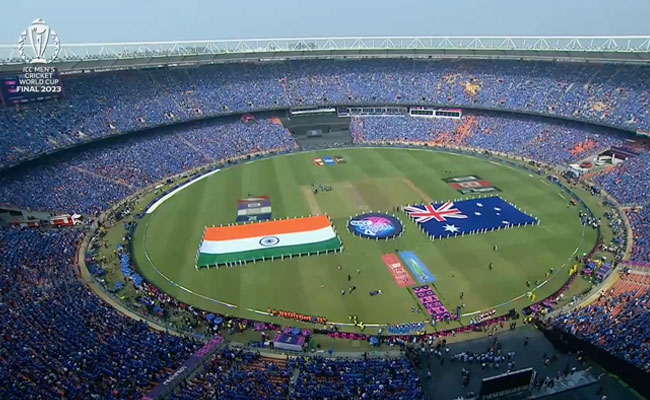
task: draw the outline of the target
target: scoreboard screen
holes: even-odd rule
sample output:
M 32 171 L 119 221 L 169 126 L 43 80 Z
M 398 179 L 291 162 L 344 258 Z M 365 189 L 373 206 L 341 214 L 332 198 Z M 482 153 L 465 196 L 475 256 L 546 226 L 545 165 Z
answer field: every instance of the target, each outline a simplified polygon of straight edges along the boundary
M 0 99 L 4 105 L 8 106 L 16 104 L 21 104 L 38 101 L 43 101 L 63 97 L 63 90 L 60 79 L 57 85 L 53 86 L 46 86 L 41 88 L 46 90 L 28 89 L 37 87 L 30 83 L 30 85 L 20 84 L 27 78 L 25 73 L 14 76 L 8 76 L 0 77 Z M 58 79 L 55 73 L 53 78 Z

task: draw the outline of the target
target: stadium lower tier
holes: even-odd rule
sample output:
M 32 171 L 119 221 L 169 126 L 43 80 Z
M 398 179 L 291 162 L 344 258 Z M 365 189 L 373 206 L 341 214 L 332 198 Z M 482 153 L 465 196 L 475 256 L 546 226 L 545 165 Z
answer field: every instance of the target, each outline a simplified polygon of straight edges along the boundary
M 123 315 L 90 292 L 81 282 L 75 272 L 76 266 L 75 254 L 80 240 L 80 232 L 74 229 L 63 230 L 9 229 L 0 228 L 0 270 L 0 290 L 2 294 L 0 311 L 0 397 L 9 400 L 47 398 L 87 399 L 96 397 L 107 399 L 137 398 L 199 347 L 194 341 L 152 330 L 144 323 Z

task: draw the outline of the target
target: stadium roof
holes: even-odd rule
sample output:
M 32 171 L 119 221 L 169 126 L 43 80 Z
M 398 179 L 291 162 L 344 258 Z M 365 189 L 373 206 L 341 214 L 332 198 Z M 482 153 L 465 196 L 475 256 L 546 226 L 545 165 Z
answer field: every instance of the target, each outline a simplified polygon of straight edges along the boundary
M 193 41 L 62 44 L 58 60 L 50 64 L 62 71 L 74 71 L 131 68 L 240 61 L 273 60 L 305 58 L 341 58 L 368 57 L 479 58 L 522 59 L 633 63 L 650 65 L 650 36 L 557 36 L 431 36 L 427 37 L 351 37 Z M 0 45 L 0 72 L 19 71 L 24 63 L 20 56 L 17 44 Z

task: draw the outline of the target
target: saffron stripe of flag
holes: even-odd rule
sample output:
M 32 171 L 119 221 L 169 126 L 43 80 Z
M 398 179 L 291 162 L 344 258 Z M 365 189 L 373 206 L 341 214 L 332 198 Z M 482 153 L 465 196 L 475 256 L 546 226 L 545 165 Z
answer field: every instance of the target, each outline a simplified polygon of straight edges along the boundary
M 262 222 L 251 224 L 209 228 L 205 232 L 204 239 L 199 250 L 198 266 L 216 265 L 240 261 L 247 261 L 301 254 L 316 253 L 340 249 L 341 243 L 333 229 L 329 220 L 325 215 L 310 217 Z

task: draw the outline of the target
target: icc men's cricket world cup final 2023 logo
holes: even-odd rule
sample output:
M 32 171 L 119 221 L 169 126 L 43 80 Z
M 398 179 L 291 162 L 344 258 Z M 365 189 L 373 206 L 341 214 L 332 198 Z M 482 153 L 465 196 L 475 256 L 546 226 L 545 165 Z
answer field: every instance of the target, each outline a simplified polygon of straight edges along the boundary
M 24 61 L 34 64 L 43 64 L 53 62 L 57 57 L 60 50 L 60 43 L 59 38 L 55 31 L 48 26 L 43 19 L 35 19 L 27 29 L 22 32 L 18 44 L 18 49 L 20 54 Z
M 1 88 L 5 101 L 11 104 L 45 100 L 63 95 L 62 83 L 57 74 L 57 70 L 51 63 L 57 59 L 61 48 L 59 38 L 55 31 L 48 26 L 43 19 L 35 19 L 29 27 L 22 32 L 18 44 L 18 50 L 24 62 L 21 74 L 0 78 Z

